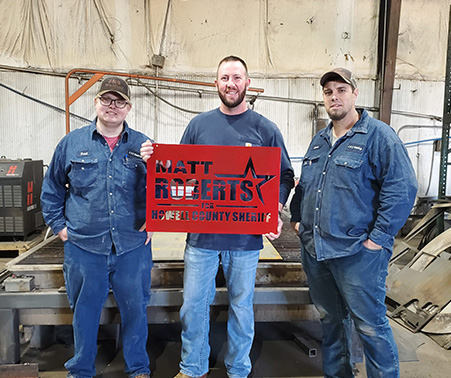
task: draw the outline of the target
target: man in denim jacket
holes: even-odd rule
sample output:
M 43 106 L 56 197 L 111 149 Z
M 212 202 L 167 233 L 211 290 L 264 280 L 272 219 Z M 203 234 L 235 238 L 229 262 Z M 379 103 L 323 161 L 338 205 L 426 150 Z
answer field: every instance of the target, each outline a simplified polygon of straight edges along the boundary
M 344 378 L 354 377 L 350 357 L 350 321 L 353 320 L 364 349 L 368 377 L 399 378 L 399 366 L 397 348 L 386 315 L 385 296 L 386 292 L 385 281 L 395 235 L 404 224 L 409 215 L 415 199 L 417 187 L 415 174 L 406 150 L 396 133 L 387 125 L 369 116 L 365 110 L 354 108 L 358 92 L 352 72 L 342 68 L 337 68 L 324 74 L 320 81 L 323 91 L 324 104 L 332 123 L 315 135 L 305 155 L 299 184 L 290 206 L 292 213 L 292 221 L 300 231 L 302 264 L 307 274 L 311 297 L 320 314 L 323 331 L 322 352 L 325 377 Z
M 104 79 L 94 101 L 97 117 L 90 125 L 73 131 L 64 137 L 57 146 L 44 180 L 41 199 L 44 216 L 47 223 L 64 243 L 64 263 L 63 268 L 68 299 L 73 312 L 74 356 L 65 365 L 69 372 L 67 377 L 86 378 L 95 376 L 95 360 L 97 352 L 97 336 L 102 308 L 111 287 L 120 312 L 125 371 L 130 378 L 149 378 L 149 360 L 146 349 L 147 337 L 147 306 L 150 296 L 152 258 L 150 241 L 151 233 L 144 232 L 146 201 L 146 167 L 139 155 L 140 146 L 147 138 L 144 134 L 130 129 L 125 119 L 131 108 L 129 85 L 122 79 L 114 76 Z

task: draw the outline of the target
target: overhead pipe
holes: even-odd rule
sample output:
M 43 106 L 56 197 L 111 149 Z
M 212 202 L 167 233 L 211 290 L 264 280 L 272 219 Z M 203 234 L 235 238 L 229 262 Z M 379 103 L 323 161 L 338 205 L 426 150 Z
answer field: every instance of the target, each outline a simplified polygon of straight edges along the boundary
M 168 82 L 191 85 L 215 87 L 215 83 L 211 83 L 196 81 L 180 79 L 151 76 L 118 72 L 83 69 L 73 69 L 66 74 L 65 79 L 65 98 L 66 120 L 66 134 L 70 133 L 70 121 L 69 106 L 73 103 L 99 80 L 105 75 L 118 76 L 140 79 L 145 79 L 157 81 Z M 92 73 L 93 75 L 91 78 L 71 95 L 69 93 L 69 78 L 76 73 Z M 263 93 L 265 89 L 251 87 L 247 90 L 258 93 Z

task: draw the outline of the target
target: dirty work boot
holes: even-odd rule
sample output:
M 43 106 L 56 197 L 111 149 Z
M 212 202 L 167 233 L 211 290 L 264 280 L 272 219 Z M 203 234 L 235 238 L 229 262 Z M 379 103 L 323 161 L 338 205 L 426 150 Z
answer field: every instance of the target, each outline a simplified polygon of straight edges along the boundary
M 180 372 L 173 378 L 206 378 L 208 374 L 209 373 L 206 373 L 203 375 L 199 377 L 191 377 L 181 372 Z

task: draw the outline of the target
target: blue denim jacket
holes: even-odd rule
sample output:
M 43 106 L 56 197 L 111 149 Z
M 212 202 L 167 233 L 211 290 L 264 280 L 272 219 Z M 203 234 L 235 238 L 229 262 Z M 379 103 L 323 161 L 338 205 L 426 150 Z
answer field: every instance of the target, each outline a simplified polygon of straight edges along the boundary
M 368 238 L 387 249 L 392 250 L 395 235 L 404 224 L 409 215 L 415 199 L 417 188 L 416 176 L 406 150 L 401 141 L 392 128 L 384 123 L 369 116 L 365 110 L 358 110 L 361 115 L 360 120 L 341 138 L 332 147 L 330 136 L 332 124 L 315 135 L 305 155 L 299 185 L 294 196 L 299 196 L 300 202 L 299 212 L 301 244 L 306 251 L 319 260 L 349 256 L 361 250 L 362 243 Z
M 56 148 L 43 183 L 41 199 L 43 212 L 46 223 L 57 233 L 67 226 L 69 240 L 78 247 L 91 252 L 106 255 L 111 253 L 113 242 L 118 256 L 136 248 L 146 241 L 146 233 L 138 230 L 145 223 L 146 201 L 146 166 L 140 157 L 140 146 L 148 138 L 143 134 L 133 130 L 124 121 L 124 130 L 118 143 L 112 152 L 104 138 L 96 131 L 96 119 L 89 125 L 71 132 L 62 139 Z

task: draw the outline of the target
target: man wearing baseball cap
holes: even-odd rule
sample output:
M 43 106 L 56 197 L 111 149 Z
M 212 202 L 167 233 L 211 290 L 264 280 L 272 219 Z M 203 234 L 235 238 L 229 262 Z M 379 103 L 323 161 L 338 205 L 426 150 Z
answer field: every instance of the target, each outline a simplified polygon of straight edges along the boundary
M 64 263 L 63 267 L 67 296 L 73 313 L 74 355 L 65 365 L 71 378 L 86 378 L 95 376 L 95 360 L 97 352 L 97 336 L 102 308 L 111 287 L 121 315 L 121 331 L 126 374 L 131 378 L 150 378 L 149 360 L 146 349 L 148 328 L 146 308 L 150 297 L 152 258 L 150 241 L 151 233 L 144 232 L 146 201 L 146 166 L 140 157 L 140 146 L 148 137 L 130 128 L 125 120 L 132 106 L 129 86 L 121 77 L 109 77 L 104 79 L 94 101 L 97 116 L 91 124 L 70 132 L 58 143 L 44 180 L 41 199 L 45 221 L 64 243 Z
M 406 222 L 415 199 L 417 186 L 415 173 L 405 147 L 392 128 L 382 122 L 371 117 L 366 110 L 354 107 L 359 92 L 354 76 L 348 69 L 336 68 L 322 75 L 320 80 L 325 108 L 331 120 L 328 126 L 315 135 L 305 155 L 300 180 L 290 206 L 292 214 L 292 223 L 299 232 L 301 243 L 301 255 L 303 266 L 307 274 L 311 297 L 319 312 L 323 329 L 322 352 L 325 377 L 344 378 L 354 377 L 350 354 L 351 318 L 354 323 L 364 349 L 367 377 L 399 378 L 399 366 L 397 348 L 386 315 L 385 296 L 386 292 L 385 281 L 395 235 Z

